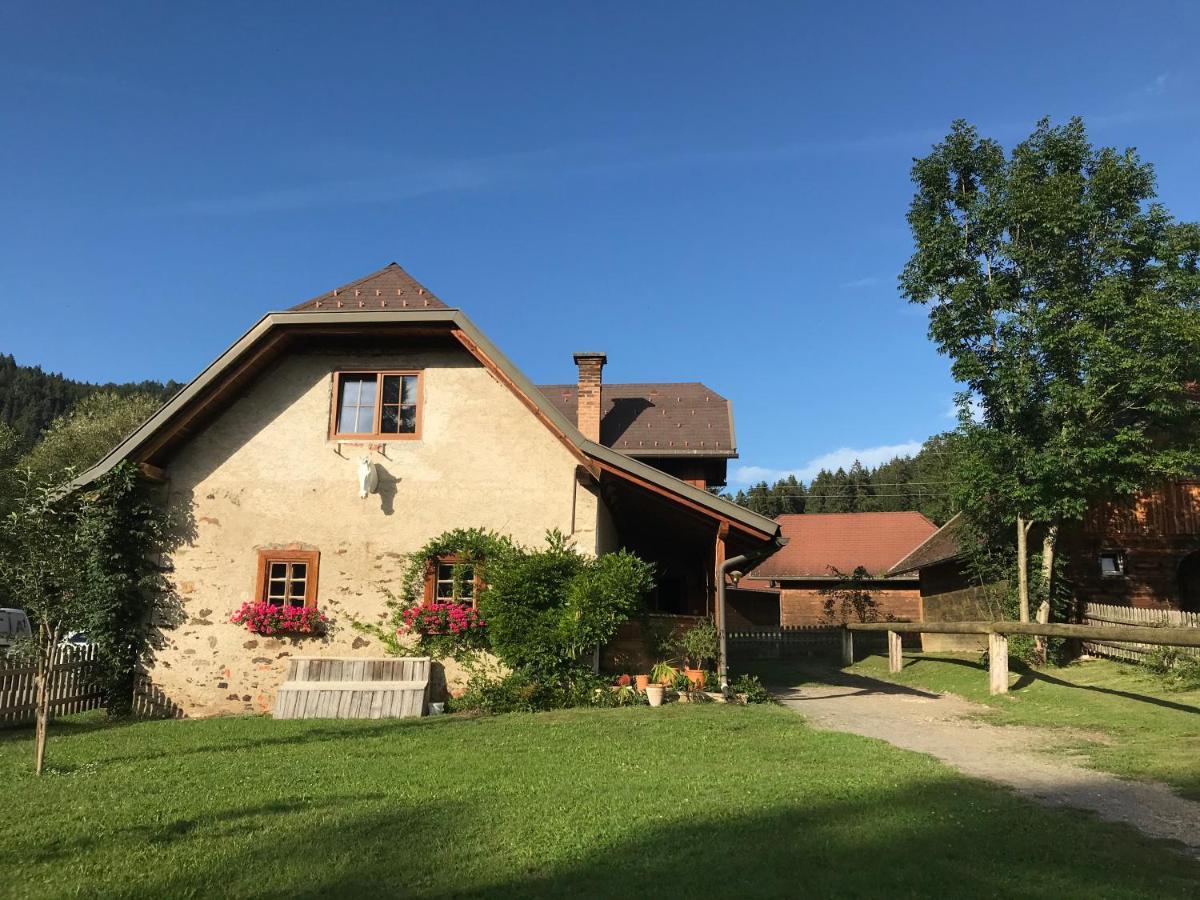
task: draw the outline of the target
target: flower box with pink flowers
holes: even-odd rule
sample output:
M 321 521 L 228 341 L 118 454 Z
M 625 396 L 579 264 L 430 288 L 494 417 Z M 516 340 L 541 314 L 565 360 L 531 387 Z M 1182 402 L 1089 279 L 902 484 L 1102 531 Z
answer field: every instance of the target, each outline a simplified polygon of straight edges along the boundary
M 263 636 L 284 635 L 323 635 L 327 625 L 327 616 L 315 607 L 291 606 L 284 606 L 263 602 L 246 602 L 230 619 L 231 623 L 244 626 L 249 632 Z

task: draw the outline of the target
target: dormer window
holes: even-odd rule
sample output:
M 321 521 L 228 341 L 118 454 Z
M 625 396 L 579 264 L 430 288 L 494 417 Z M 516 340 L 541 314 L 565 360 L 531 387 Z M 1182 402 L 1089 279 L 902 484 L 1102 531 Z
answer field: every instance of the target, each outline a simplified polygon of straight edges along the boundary
M 419 437 L 421 420 L 421 373 L 414 371 L 377 371 L 373 372 L 334 372 L 334 406 L 331 429 L 333 437 L 340 439 L 365 439 L 372 440 L 413 439 Z

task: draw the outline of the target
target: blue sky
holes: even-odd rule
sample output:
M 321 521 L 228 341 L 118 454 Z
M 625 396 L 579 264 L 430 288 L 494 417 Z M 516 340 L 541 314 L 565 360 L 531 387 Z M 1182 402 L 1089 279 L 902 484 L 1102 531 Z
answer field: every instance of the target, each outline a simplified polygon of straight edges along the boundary
M 1182 219 L 1200 219 L 1200 5 L 1192 3 L 820 4 L 814 3 L 194 4 L 5 3 L 0 9 L 0 305 L 0 351 L 83 380 L 190 379 L 265 311 L 294 304 L 396 260 L 445 300 L 464 309 L 536 381 L 572 379 L 571 352 L 606 350 L 609 381 L 701 380 L 734 400 L 741 453 L 733 482 L 890 455 L 952 425 L 949 367 L 926 340 L 924 315 L 898 297 L 895 278 L 912 248 L 904 217 L 911 192 L 908 167 L 961 116 L 1011 146 L 1042 116 L 1084 115 L 1095 142 L 1136 148 L 1157 167 L 1161 199 Z

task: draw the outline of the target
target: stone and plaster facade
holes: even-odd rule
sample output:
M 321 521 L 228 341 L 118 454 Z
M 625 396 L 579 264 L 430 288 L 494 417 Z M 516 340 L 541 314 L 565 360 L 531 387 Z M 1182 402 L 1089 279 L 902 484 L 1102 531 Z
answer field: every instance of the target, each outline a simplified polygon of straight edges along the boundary
M 122 461 L 134 462 L 147 478 L 157 482 L 180 525 L 180 539 L 169 560 L 177 603 L 156 620 L 145 693 L 157 707 L 190 716 L 269 711 L 292 656 L 382 656 L 383 648 L 350 625 L 383 623 L 412 554 L 448 530 L 477 527 L 493 530 L 526 545 L 539 545 L 552 528 L 570 537 L 578 551 L 594 555 L 626 547 L 656 565 L 661 580 L 649 610 L 713 614 L 718 561 L 743 553 L 764 559 L 782 545 L 777 524 L 612 447 L 622 428 L 604 440 L 605 407 L 601 354 L 580 354 L 578 393 L 584 402 L 567 413 L 562 389 L 551 403 L 461 311 L 447 306 L 395 264 L 283 312 L 269 313 L 74 484 L 83 488 Z M 700 384 L 650 386 L 648 405 L 659 388 L 678 387 L 676 399 L 646 421 L 674 428 L 666 450 L 721 465 L 733 454 L 729 403 Z M 319 574 L 291 596 L 324 611 L 333 626 L 325 636 L 264 638 L 228 621 L 244 602 L 265 600 L 273 584 L 265 575 L 271 554 Z M 337 429 L 336 385 L 369 382 L 379 390 L 388 378 L 416 379 L 416 415 L 399 430 L 400 403 L 413 415 L 411 393 L 387 402 L 348 400 L 348 426 Z M 464 672 L 450 662 L 435 665 L 434 690 L 463 684 Z M 363 476 L 375 489 L 359 495 Z
M 175 552 L 172 562 L 184 620 L 180 627 L 163 633 L 164 646 L 157 652 L 152 677 L 159 689 L 190 715 L 269 710 L 291 655 L 379 656 L 380 645 L 350 628 L 350 620 L 381 622 L 388 591 L 397 589 L 409 554 L 448 529 L 477 526 L 496 530 L 526 544 L 539 544 L 551 527 L 570 535 L 581 552 L 600 553 L 613 548 L 615 538 L 603 502 L 576 477 L 577 460 L 511 393 L 463 349 L 434 351 L 334 353 L 315 351 L 289 355 L 252 385 L 164 466 L 172 507 L 194 523 L 194 538 Z M 253 594 L 259 549 L 304 549 L 320 551 L 318 604 L 335 626 L 326 638 L 262 638 L 227 620 Z M 333 373 L 338 370 L 406 369 L 423 373 L 421 438 L 368 444 L 339 442 L 329 437 Z M 358 497 L 357 470 L 363 455 L 377 465 L 378 491 L 363 500 Z M 453 684 L 462 676 L 451 661 L 445 676 Z

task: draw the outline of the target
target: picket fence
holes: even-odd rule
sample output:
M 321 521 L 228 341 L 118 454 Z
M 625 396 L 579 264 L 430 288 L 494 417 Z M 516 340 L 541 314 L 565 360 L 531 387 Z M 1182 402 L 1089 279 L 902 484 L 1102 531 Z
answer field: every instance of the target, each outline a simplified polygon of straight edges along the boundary
M 1087 625 L 1135 625 L 1165 627 L 1200 627 L 1200 614 L 1171 610 L 1159 610 L 1086 602 L 1081 607 L 1081 623 Z M 1155 647 L 1147 644 L 1099 641 L 1084 641 L 1082 646 L 1085 652 L 1091 655 L 1135 662 L 1144 662 Z M 1200 656 L 1200 648 L 1181 648 L 1173 648 L 1183 654 Z
M 71 714 L 102 707 L 104 703 L 104 693 L 96 657 L 96 647 L 90 646 L 83 648 L 61 647 L 57 649 L 54 667 L 49 680 L 50 712 L 52 716 Z M 36 667 L 28 664 L 16 664 L 0 659 L 0 725 L 31 723 L 36 718 Z

